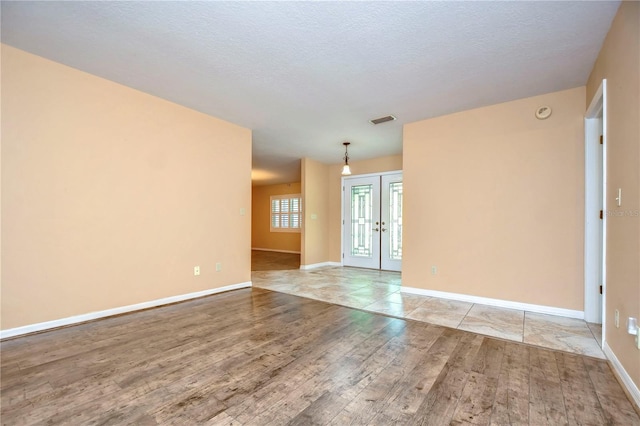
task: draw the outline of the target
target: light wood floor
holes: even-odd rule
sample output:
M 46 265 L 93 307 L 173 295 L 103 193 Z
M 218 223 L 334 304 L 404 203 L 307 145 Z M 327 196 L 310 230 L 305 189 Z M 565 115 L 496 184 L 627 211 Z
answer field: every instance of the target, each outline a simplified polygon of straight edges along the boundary
M 640 421 L 605 361 L 496 339 L 454 329 L 370 313 L 290 295 L 257 289 L 245 289 L 26 337 L 1 342 L 1 424 L 174 424 L 251 425 L 372 424 L 376 425 L 407 424 L 527 424 L 638 425 Z

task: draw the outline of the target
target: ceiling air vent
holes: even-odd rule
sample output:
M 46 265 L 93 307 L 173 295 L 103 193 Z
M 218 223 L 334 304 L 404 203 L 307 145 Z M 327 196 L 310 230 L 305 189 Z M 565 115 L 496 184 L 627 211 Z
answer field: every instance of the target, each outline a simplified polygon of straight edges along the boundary
M 370 120 L 369 121 L 373 124 L 375 125 L 390 121 L 396 120 L 396 117 L 392 116 L 393 115 L 389 115 L 387 116 L 378 118 Z

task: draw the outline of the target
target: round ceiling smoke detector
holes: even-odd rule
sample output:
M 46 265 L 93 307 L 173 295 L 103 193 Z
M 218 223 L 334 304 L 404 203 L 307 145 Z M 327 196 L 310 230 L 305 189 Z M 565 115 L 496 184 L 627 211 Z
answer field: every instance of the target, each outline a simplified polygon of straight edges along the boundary
M 551 116 L 552 111 L 550 107 L 548 106 L 541 106 L 536 110 L 535 115 L 537 119 L 542 120 L 546 119 Z

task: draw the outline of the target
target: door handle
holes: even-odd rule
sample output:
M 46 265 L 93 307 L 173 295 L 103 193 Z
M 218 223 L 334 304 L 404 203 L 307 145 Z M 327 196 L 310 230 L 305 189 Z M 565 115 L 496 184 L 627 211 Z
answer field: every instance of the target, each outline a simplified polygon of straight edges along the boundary
M 376 232 L 379 232 L 379 228 L 374 228 L 372 229 Z
M 382 232 L 385 232 L 387 230 L 384 228 L 382 228 Z

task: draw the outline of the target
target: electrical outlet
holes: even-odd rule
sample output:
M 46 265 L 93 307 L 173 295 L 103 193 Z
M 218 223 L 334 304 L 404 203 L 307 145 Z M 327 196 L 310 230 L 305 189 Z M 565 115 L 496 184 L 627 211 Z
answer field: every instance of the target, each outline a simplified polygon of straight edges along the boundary
M 640 326 L 637 326 L 635 340 L 636 346 L 640 351 Z
M 431 271 L 432 275 L 436 275 L 437 273 L 437 268 L 436 266 L 432 266 L 431 269 Z
M 200 267 L 198 266 L 194 266 L 193 270 L 194 276 L 199 276 L 200 274 Z
M 614 314 L 614 324 L 616 328 L 619 328 L 619 310 L 617 309 L 615 309 Z
M 216 271 L 219 272 L 222 270 L 222 265 L 219 261 L 217 264 L 216 262 Z

